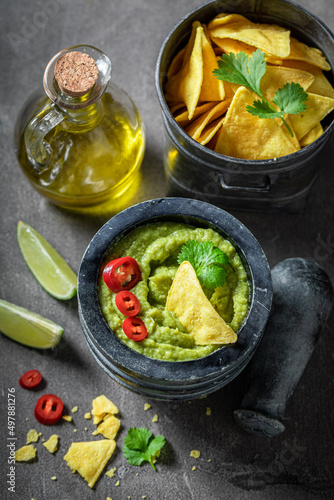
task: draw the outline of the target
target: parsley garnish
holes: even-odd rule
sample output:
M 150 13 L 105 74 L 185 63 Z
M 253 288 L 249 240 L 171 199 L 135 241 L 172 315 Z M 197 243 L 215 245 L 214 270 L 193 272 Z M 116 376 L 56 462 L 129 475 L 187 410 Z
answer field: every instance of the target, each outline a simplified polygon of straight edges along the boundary
M 273 102 L 277 108 L 264 98 L 260 89 L 260 83 L 262 78 L 266 71 L 265 53 L 258 48 L 250 57 L 245 52 L 223 54 L 218 62 L 219 69 L 215 69 L 213 73 L 218 79 L 237 84 L 247 87 L 262 99 L 253 102 L 253 106 L 248 105 L 246 108 L 249 113 L 260 118 L 280 118 L 293 138 L 293 133 L 284 118 L 284 114 L 297 114 L 306 110 L 306 106 L 305 102 L 308 98 L 307 94 L 298 83 L 287 83 L 274 94 Z
M 155 467 L 153 463 L 153 459 L 164 445 L 165 444 L 165 440 L 164 436 L 160 435 L 153 438 L 151 431 L 143 427 L 139 428 L 131 427 L 124 439 L 123 453 L 129 464 L 137 466 L 141 465 L 143 461 L 148 461 L 155 471 Z
M 210 289 L 214 289 L 219 286 L 223 286 L 225 282 L 226 272 L 224 267 L 229 261 L 228 256 L 210 241 L 200 242 L 194 240 L 190 240 L 181 247 L 181 251 L 177 257 L 177 261 L 180 265 L 184 261 L 188 261 L 193 267 L 201 284 Z

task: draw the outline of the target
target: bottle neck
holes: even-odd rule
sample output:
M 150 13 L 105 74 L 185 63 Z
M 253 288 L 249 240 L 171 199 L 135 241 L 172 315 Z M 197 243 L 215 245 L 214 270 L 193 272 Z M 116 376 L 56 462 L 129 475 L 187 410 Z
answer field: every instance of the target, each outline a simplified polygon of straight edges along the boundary
M 59 107 L 64 115 L 65 119 L 66 129 L 72 132 L 82 132 L 90 130 L 94 128 L 98 125 L 102 118 L 103 114 L 103 105 L 102 100 L 100 97 L 96 102 L 85 107 L 80 108 L 76 109 L 67 109 L 60 106 Z

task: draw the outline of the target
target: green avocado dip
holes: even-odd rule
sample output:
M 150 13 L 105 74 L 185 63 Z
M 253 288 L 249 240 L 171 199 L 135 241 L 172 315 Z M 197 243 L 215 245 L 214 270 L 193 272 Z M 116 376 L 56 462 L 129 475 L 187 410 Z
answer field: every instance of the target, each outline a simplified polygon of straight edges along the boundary
M 196 227 L 174 222 L 151 223 L 136 229 L 117 242 L 111 248 L 103 263 L 98 283 L 98 294 L 102 312 L 110 328 L 119 339 L 131 348 L 148 357 L 166 361 L 186 361 L 201 358 L 223 346 L 219 345 L 196 345 L 192 336 L 173 313 L 165 309 L 166 299 L 178 267 L 177 258 L 182 245 L 190 240 L 209 241 L 226 253 L 230 261 L 226 268 L 226 281 L 224 285 L 213 290 L 204 290 L 213 307 L 231 328 L 237 333 L 244 321 L 249 307 L 249 286 L 246 272 L 240 258 L 233 245 L 212 229 Z M 141 267 L 142 279 L 131 290 L 140 301 L 141 308 L 138 316 L 144 321 L 149 334 L 144 340 L 136 341 L 129 339 L 123 331 L 122 326 L 125 317 L 115 305 L 115 294 L 107 287 L 102 277 L 103 268 L 109 261 L 128 255 L 136 260 Z

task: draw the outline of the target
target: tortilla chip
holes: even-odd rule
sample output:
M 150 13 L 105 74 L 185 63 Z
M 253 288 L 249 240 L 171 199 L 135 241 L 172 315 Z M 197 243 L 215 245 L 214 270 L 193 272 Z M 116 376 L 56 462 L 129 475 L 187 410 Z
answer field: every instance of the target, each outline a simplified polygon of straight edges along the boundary
M 51 453 L 54 453 L 58 448 L 58 440 L 59 436 L 55 434 L 53 434 L 47 441 L 43 442 L 43 446 Z
M 231 99 L 227 99 L 217 104 L 211 109 L 202 115 L 185 128 L 186 133 L 196 140 L 199 138 L 204 129 L 209 123 L 225 114 L 231 102 Z
M 323 73 L 321 69 L 304 61 L 300 61 L 287 59 L 283 61 L 283 66 L 302 70 L 312 74 L 314 78 L 313 82 L 308 89 L 308 93 L 309 92 L 327 97 L 334 98 L 334 89 L 326 77 Z
M 165 87 L 165 96 L 168 103 L 173 104 L 185 102 L 188 112 L 188 120 L 192 119 L 198 102 L 209 101 L 218 101 L 223 100 L 225 96 L 224 83 L 213 75 L 213 70 L 218 67 L 216 57 L 206 31 L 206 27 L 197 21 L 193 23 L 191 36 L 182 56 L 176 56 L 172 62 L 172 68 L 168 72 L 168 80 Z
M 331 67 L 322 53 L 319 49 L 311 47 L 303 43 L 292 37 L 291 36 L 290 47 L 290 54 L 286 57 L 289 59 L 297 60 L 306 62 L 320 68 L 320 69 L 330 71 Z
M 302 149 L 301 148 L 301 146 L 294 129 L 290 119 L 289 120 L 289 116 L 285 116 L 285 121 L 290 128 L 290 129 L 294 135 L 292 136 L 282 120 L 278 121 L 278 123 L 281 127 L 282 130 L 287 138 L 292 144 L 296 150 Z
M 37 451 L 35 447 L 31 444 L 29 444 L 22 447 L 15 451 L 15 461 L 23 461 L 27 462 L 32 460 L 35 459 Z
M 92 434 L 94 435 L 101 434 L 108 439 L 115 439 L 115 438 L 120 427 L 120 420 L 116 417 L 113 415 L 108 415 L 104 418 L 103 422 L 98 425 L 98 427 Z
M 119 411 L 117 407 L 104 395 L 100 395 L 92 401 L 92 409 L 91 413 L 95 416 L 103 418 L 107 413 L 112 414 L 117 414 Z
M 202 48 L 203 28 L 200 23 L 197 21 L 193 23 L 191 35 L 185 51 L 181 68 L 178 72 L 167 81 L 165 88 L 165 96 L 168 103 L 175 103 L 184 102 L 188 110 L 188 116 L 190 120 L 193 115 L 199 99 L 203 80 L 203 65 Z
M 202 47 L 203 69 L 203 80 L 199 100 L 200 102 L 207 101 L 222 101 L 225 97 L 225 93 L 224 84 L 222 80 L 218 80 L 216 76 L 213 75 L 213 71 L 218 68 L 217 59 L 212 47 L 207 30 L 206 26 L 203 25 Z
M 186 107 L 184 103 L 182 101 L 181 103 L 173 104 L 168 107 L 173 115 L 186 111 Z
M 196 345 L 221 344 L 227 344 L 236 342 L 237 336 L 230 326 L 228 326 L 214 308 L 204 293 L 195 271 L 189 262 L 183 261 L 179 267 L 174 279 L 167 298 L 166 309 L 174 313 L 178 318 L 183 326 L 193 335 Z
M 116 442 L 113 440 L 106 440 L 104 439 L 99 441 L 81 442 L 73 442 L 64 458 L 73 472 L 78 472 L 87 482 L 91 489 L 92 488 L 112 455 L 116 447 Z
M 250 45 L 242 42 L 226 38 L 222 39 L 216 38 L 211 35 L 210 38 L 220 49 L 222 51 L 229 54 L 231 52 L 235 54 L 239 52 L 244 52 L 251 56 L 256 49 L 256 47 Z M 266 54 L 265 58 L 266 62 L 271 63 L 277 65 L 282 65 L 282 59 L 279 59 L 271 55 Z
M 281 58 L 287 57 L 290 53 L 290 31 L 278 25 L 270 24 L 254 23 L 243 16 L 238 14 L 219 14 L 207 25 L 210 32 L 210 36 L 217 38 L 229 38 L 237 40 L 260 49 L 266 53 Z
M 213 102 L 209 102 L 198 105 L 195 110 L 191 121 L 188 118 L 188 113 L 187 109 L 184 109 L 179 112 L 174 114 L 174 117 L 178 124 L 182 127 L 184 127 L 190 124 L 193 120 L 197 118 L 204 113 L 216 106 L 216 101 L 211 101 Z
M 209 123 L 202 131 L 200 135 L 196 140 L 202 145 L 208 145 L 213 139 L 219 130 L 223 125 L 225 117 L 223 117 Z
M 227 112 L 223 126 L 220 131 L 215 149 L 216 152 L 238 158 L 257 160 L 280 157 L 294 152 L 297 150 L 288 138 L 279 123 L 274 119 L 261 119 L 249 113 L 246 109 L 246 105 L 252 105 L 254 100 L 254 94 L 244 87 L 240 87 L 236 93 L 234 98 Z
M 183 61 L 186 49 L 186 47 L 185 47 L 179 51 L 173 59 L 168 69 L 167 74 L 167 79 L 169 79 L 173 76 L 177 74 L 180 70 L 182 66 Z
M 219 153 L 234 157 L 255 160 L 274 158 L 290 154 L 298 150 L 317 138 L 323 129 L 319 122 L 333 109 L 334 89 L 322 71 L 331 69 L 320 49 L 308 46 L 292 37 L 289 30 L 280 26 L 252 22 L 242 15 L 238 14 L 221 13 L 211 20 L 207 26 L 198 21 L 194 21 L 189 42 L 174 58 L 168 70 L 168 81 L 165 88 L 165 96 L 174 117 L 181 127 L 196 141 Z M 245 110 L 245 106 L 258 99 L 251 91 L 248 95 L 240 91 L 241 85 L 224 82 L 213 76 L 213 70 L 217 67 L 219 56 L 223 53 L 236 53 L 243 52 L 251 56 L 258 47 L 265 53 L 267 68 L 261 82 L 261 90 L 265 98 L 271 102 L 278 89 L 283 88 L 286 83 L 297 83 L 310 95 L 306 112 L 284 117 L 291 130 L 296 132 L 293 137 L 280 119 L 262 119 L 253 116 Z M 232 99 L 226 115 L 219 115 L 215 100 L 220 104 L 228 99 Z M 223 84 L 223 89 L 216 86 L 218 81 Z M 218 98 L 224 91 L 224 98 Z M 318 102 L 314 96 L 318 96 Z
M 320 137 L 324 131 L 322 125 L 319 123 L 313 127 L 301 140 L 300 143 L 301 147 L 304 147 L 310 144 Z
M 334 99 L 310 93 L 308 93 L 308 99 L 306 102 L 307 108 L 304 112 L 299 114 L 289 115 L 291 121 L 299 141 L 307 134 L 333 110 L 334 110 Z
M 293 82 L 299 84 L 306 92 L 314 80 L 314 76 L 310 73 L 301 70 L 284 67 L 280 67 L 268 66 L 266 72 L 263 76 L 261 80 L 261 90 L 264 96 L 267 100 L 272 101 L 273 98 L 278 89 L 283 88 L 286 83 L 291 83 Z

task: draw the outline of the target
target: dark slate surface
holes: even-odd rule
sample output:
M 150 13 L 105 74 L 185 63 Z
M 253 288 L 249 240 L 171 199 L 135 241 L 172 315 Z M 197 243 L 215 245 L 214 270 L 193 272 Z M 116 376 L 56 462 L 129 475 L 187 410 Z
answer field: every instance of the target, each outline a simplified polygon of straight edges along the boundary
M 45 65 L 58 50 L 79 43 L 95 44 L 109 55 L 113 64 L 113 81 L 130 93 L 140 110 L 147 130 L 147 147 L 142 169 L 142 184 L 131 203 L 166 195 L 166 185 L 161 161 L 162 141 L 162 123 L 154 86 L 155 63 L 160 45 L 168 32 L 182 16 L 200 4 L 193 0 L 180 0 L 176 2 L 142 0 L 117 2 L 48 0 L 44 2 L 4 1 L 0 4 L 1 41 L 1 189 L 0 297 L 35 311 L 63 325 L 65 329 L 64 339 L 54 351 L 40 352 L 23 347 L 1 336 L 1 483 L 2 499 L 35 500 L 122 499 L 173 500 L 225 500 L 308 500 L 334 498 L 333 403 L 334 390 L 333 383 L 334 319 L 333 312 L 285 411 L 283 433 L 271 439 L 247 434 L 234 422 L 233 411 L 240 407 L 246 381 L 243 373 L 229 385 L 207 398 L 189 403 L 152 402 L 150 411 L 144 411 L 145 398 L 134 394 L 116 384 L 96 365 L 84 340 L 78 317 L 76 300 L 63 304 L 47 295 L 33 279 L 22 259 L 16 241 L 16 224 L 21 219 L 34 226 L 62 253 L 76 271 L 88 242 L 106 219 L 76 216 L 50 205 L 32 189 L 18 168 L 13 148 L 13 130 L 16 117 L 25 99 L 41 82 Z M 302 214 L 234 213 L 254 234 L 264 248 L 271 267 L 288 257 L 304 257 L 320 264 L 334 281 L 333 187 L 334 183 L 333 156 L 333 138 L 323 153 L 318 178 Z M 120 408 L 122 428 L 117 441 L 118 447 L 110 466 L 118 467 L 114 479 L 102 476 L 92 491 L 79 475 L 73 475 L 63 458 L 71 442 L 90 439 L 94 425 L 82 417 L 90 409 L 92 399 L 103 392 Z M 54 457 L 38 442 L 38 460 L 30 464 L 18 463 L 15 468 L 15 494 L 8 491 L 9 456 L 7 420 L 7 395 L 14 387 L 16 396 L 16 447 L 24 445 L 28 429 L 35 428 L 47 438 L 55 431 L 60 437 L 60 447 Z M 138 469 L 128 466 L 120 450 L 128 428 L 135 425 L 149 427 L 153 433 L 166 435 L 167 443 L 155 473 L 148 464 Z M 62 397 L 68 411 L 78 405 L 72 424 L 64 422 L 51 429 L 43 427 L 34 421 L 33 410 L 36 401 L 43 392 L 53 392 Z M 18 386 L 19 375 L 37 366 L 46 378 L 46 386 L 39 392 L 26 392 Z M 320 17 L 334 30 L 334 13 L 331 0 L 304 0 L 299 2 Z M 202 451 L 199 459 L 190 458 L 193 448 Z M 211 416 L 206 415 L 207 406 L 212 409 Z M 156 413 L 159 422 L 151 422 Z

